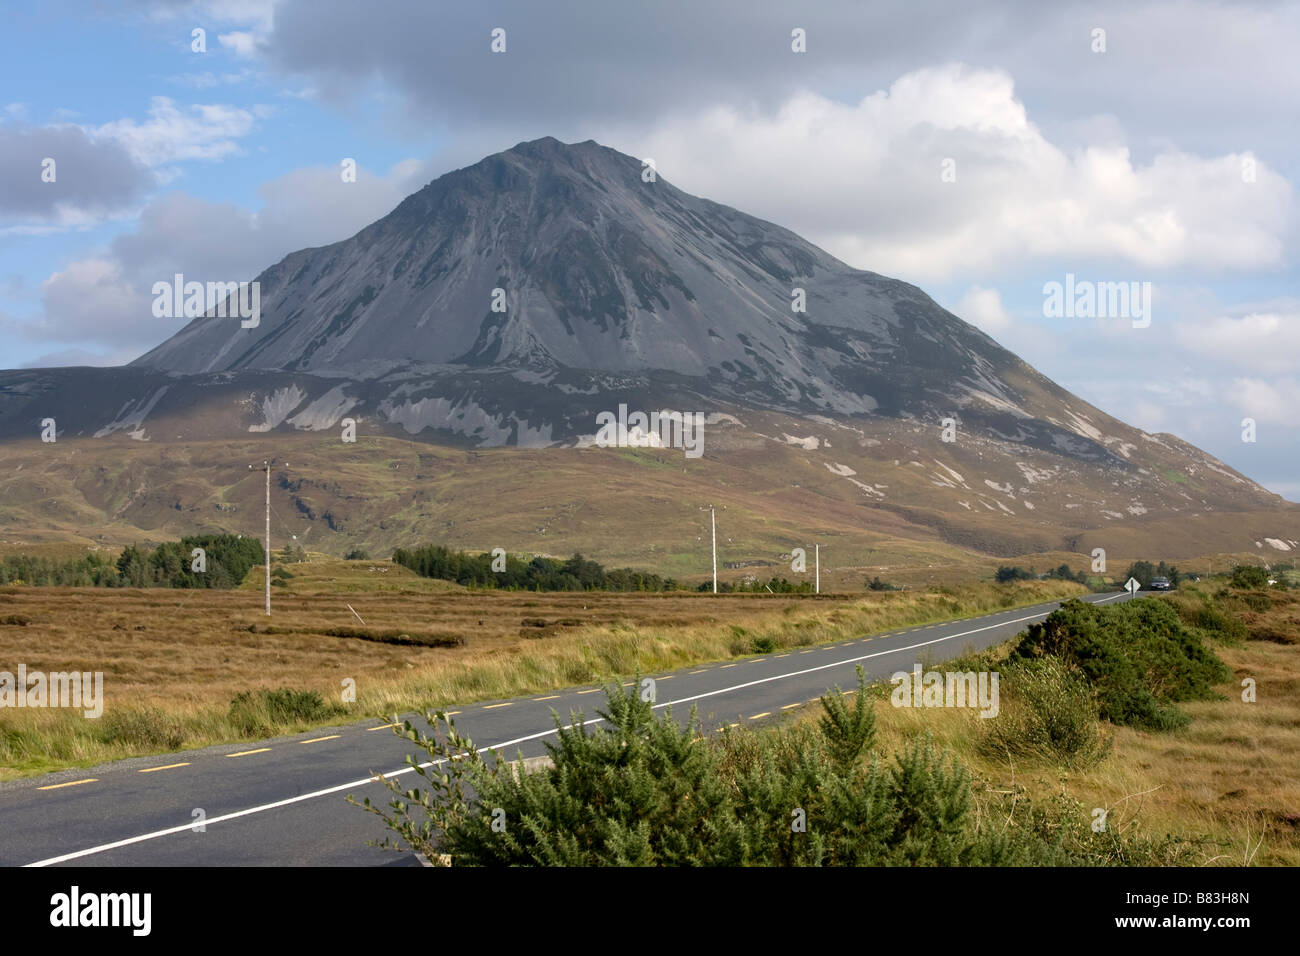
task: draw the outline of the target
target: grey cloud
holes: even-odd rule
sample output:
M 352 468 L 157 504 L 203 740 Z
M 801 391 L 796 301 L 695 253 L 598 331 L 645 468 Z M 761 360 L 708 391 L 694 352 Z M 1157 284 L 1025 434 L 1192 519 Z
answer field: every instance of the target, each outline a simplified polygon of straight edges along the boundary
M 154 185 L 153 173 L 133 160 L 120 144 L 109 141 L 94 141 L 80 128 L 69 126 L 45 127 L 0 127 L 0 216 L 12 220 L 49 219 L 58 218 L 61 212 L 99 213 L 125 207 Z M 47 158 L 55 160 L 55 182 L 45 182 L 42 178 L 42 161 Z
M 1138 157 L 1175 139 L 1184 149 L 1219 152 L 1230 146 L 1294 156 L 1294 133 L 1275 121 L 1300 107 L 1300 60 L 1293 55 L 1300 8 L 1268 2 L 1227 6 L 1218 3 L 1036 2 L 919 3 L 914 0 L 828 0 L 809 7 L 777 0 L 669 0 L 640 8 L 579 0 L 404 4 L 382 16 L 349 0 L 283 0 L 264 48 L 269 63 L 288 73 L 304 75 L 331 101 L 359 98 L 376 78 L 402 92 L 410 115 L 426 122 L 496 127 L 522 139 L 545 133 L 583 140 L 592 122 L 645 120 L 723 102 L 769 109 L 802 88 L 854 101 L 909 71 L 949 60 L 1003 69 L 1012 74 L 1031 114 L 1065 131 L 1082 118 L 1110 114 L 1136 133 Z M 508 50 L 503 56 L 489 53 L 489 32 L 499 26 L 507 30 Z M 797 26 L 808 30 L 808 53 L 796 56 L 790 52 L 790 30 Z M 1107 30 L 1107 52 L 1092 53 L 1089 32 L 1096 26 Z
M 231 203 L 215 203 L 175 191 L 151 201 L 142 211 L 136 229 L 115 238 L 105 249 L 73 262 L 44 281 L 42 288 L 43 316 L 36 322 L 14 323 L 23 339 L 38 342 L 68 342 L 98 346 L 115 358 L 132 357 L 158 344 L 188 321 L 184 318 L 162 319 L 152 316 L 152 288 L 155 281 L 170 282 L 176 272 L 196 281 L 248 281 L 292 251 L 344 239 L 388 212 L 427 179 L 424 166 L 407 162 L 379 177 L 362 168 L 356 182 L 344 184 L 336 169 L 324 167 L 296 170 L 263 186 L 264 207 L 256 213 Z

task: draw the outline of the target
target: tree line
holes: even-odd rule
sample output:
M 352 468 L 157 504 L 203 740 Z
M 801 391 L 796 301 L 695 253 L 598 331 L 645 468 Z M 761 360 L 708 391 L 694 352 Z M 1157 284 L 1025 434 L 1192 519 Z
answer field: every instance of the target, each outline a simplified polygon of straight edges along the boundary
M 251 568 L 265 561 L 265 551 L 256 539 L 227 534 L 191 536 L 150 547 L 132 544 L 126 547 L 115 561 L 99 554 L 64 560 L 23 555 L 7 555 L 0 564 L 0 584 L 25 584 L 34 586 L 232 588 L 239 586 Z
M 542 591 L 654 591 L 675 590 L 678 586 L 674 579 L 630 568 L 608 569 L 576 552 L 569 560 L 537 556 L 530 559 L 513 555 L 474 554 L 450 549 L 440 545 L 427 545 L 413 549 L 396 549 L 391 560 L 425 577 L 453 581 L 464 586 Z

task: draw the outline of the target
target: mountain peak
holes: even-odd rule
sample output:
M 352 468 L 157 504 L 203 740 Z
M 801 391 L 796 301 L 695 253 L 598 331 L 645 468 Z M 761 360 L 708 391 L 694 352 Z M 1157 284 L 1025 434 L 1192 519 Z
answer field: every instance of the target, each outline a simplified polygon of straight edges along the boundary
M 950 314 L 914 286 L 848 266 L 786 229 L 677 189 L 659 177 L 643 177 L 640 161 L 589 140 L 575 145 L 545 137 L 528 141 L 438 178 L 350 240 L 293 254 L 260 275 L 262 315 L 256 328 L 216 315 L 201 317 L 133 364 L 176 374 L 268 370 L 368 381 L 414 369 L 437 369 L 442 376 L 511 369 L 527 375 L 640 376 L 647 382 L 671 382 L 698 395 L 797 413 L 933 417 L 962 408 L 996 422 L 1002 433 L 1104 459 L 1112 454 L 1100 445 L 1048 422 L 1030 410 L 1040 395 L 1051 392 L 1053 405 L 1067 395 L 977 330 Z M 1072 420 L 1067 410 L 1047 415 L 1057 422 Z

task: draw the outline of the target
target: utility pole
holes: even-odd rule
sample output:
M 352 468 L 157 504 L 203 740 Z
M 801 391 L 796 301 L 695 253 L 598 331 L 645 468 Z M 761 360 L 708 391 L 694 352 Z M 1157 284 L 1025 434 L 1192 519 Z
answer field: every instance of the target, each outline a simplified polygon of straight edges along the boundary
M 271 565 L 270 522 L 270 473 L 273 460 L 265 460 L 263 466 L 265 473 L 265 607 L 266 616 L 271 616 L 271 579 L 270 575 Z M 253 469 L 254 465 L 249 465 L 249 470 Z
M 710 506 L 711 518 L 712 540 L 713 589 L 713 593 L 716 594 L 718 590 L 717 583 L 717 567 L 716 544 L 716 524 L 714 508 Z
M 266 558 L 265 569 L 265 605 L 267 617 L 271 614 L 270 566 L 271 561 L 270 526 L 270 460 L 265 462 L 265 554 Z
M 819 544 L 815 544 L 815 593 L 820 594 L 820 576 L 819 553 Z

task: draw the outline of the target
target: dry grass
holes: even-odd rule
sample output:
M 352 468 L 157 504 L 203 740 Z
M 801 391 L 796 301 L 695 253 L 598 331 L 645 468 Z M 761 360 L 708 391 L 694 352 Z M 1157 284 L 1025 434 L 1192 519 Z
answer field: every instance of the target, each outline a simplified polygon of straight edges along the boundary
M 511 696 L 752 653 L 754 638 L 767 638 L 778 648 L 835 641 L 851 636 L 1023 605 L 1082 592 L 1081 586 L 1060 582 L 972 585 L 941 592 L 909 592 L 862 595 L 560 594 L 472 591 L 417 577 L 387 562 L 330 562 L 288 566 L 296 578 L 273 591 L 275 633 L 260 633 L 268 624 L 259 590 L 260 568 L 237 592 L 0 587 L 0 620 L 12 615 L 30 624 L 0 625 L 0 670 L 59 671 L 103 671 L 106 716 L 88 721 L 78 710 L 14 710 L 0 712 L 0 779 L 121 757 L 240 739 L 227 714 L 231 699 L 242 690 L 285 687 L 318 691 L 327 702 L 339 702 L 344 679 L 355 680 L 357 702 L 339 710 L 338 721 Z M 324 631 L 344 629 L 462 637 L 461 647 L 423 647 L 331 636 Z M 110 729 L 129 716 L 129 732 Z

